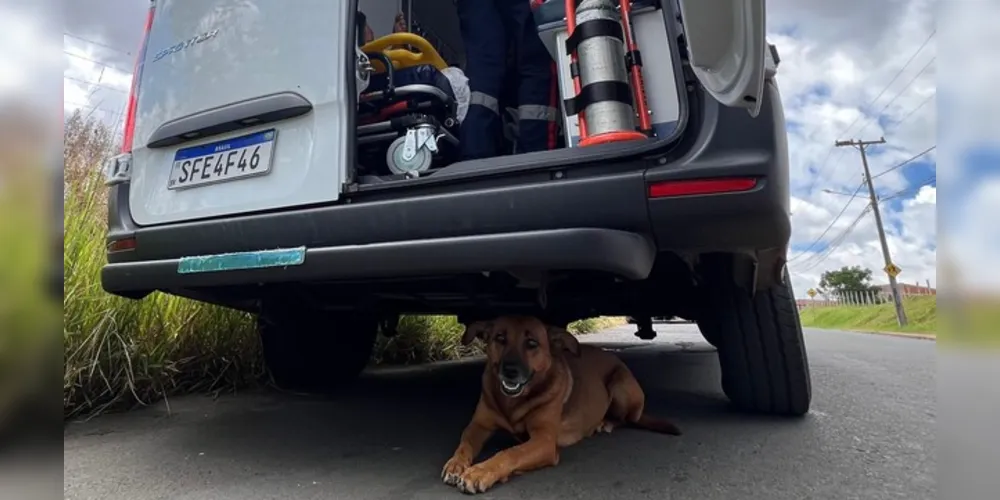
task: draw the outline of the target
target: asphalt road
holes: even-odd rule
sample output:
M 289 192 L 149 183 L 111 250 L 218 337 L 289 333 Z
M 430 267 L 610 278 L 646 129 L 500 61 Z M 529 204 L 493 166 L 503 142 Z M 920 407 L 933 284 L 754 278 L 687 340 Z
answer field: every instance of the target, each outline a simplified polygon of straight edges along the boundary
M 585 441 L 562 452 L 559 466 L 518 477 L 487 492 L 482 498 L 675 499 L 929 499 L 938 497 L 935 479 L 935 345 L 933 341 L 842 332 L 807 331 L 807 340 L 813 375 L 814 399 L 811 415 L 800 420 L 745 416 L 731 411 L 720 392 L 716 355 L 691 325 L 656 325 L 662 335 L 652 344 L 636 340 L 628 327 L 590 336 L 587 340 L 617 349 L 646 388 L 651 412 L 674 419 L 686 433 L 680 438 L 622 429 Z M 162 499 L 233 500 L 268 499 L 427 499 L 462 498 L 463 494 L 439 481 L 440 468 L 450 456 L 476 401 L 481 365 L 474 360 L 406 370 L 390 369 L 366 374 L 353 389 L 337 396 L 319 397 L 263 392 L 210 399 L 202 396 L 176 399 L 154 408 L 67 425 L 64 444 L 64 492 L 67 499 Z M 499 438 L 490 445 L 492 449 L 509 443 Z

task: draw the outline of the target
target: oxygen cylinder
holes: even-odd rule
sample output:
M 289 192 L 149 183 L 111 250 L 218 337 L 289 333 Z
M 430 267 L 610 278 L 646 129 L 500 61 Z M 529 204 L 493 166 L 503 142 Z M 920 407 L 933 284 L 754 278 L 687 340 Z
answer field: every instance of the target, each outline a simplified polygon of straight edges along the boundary
M 626 60 L 625 34 L 615 0 L 579 0 L 566 0 L 569 35 L 566 49 L 574 61 L 573 75 L 577 95 L 566 102 L 567 114 L 580 114 L 581 146 L 628 140 L 645 139 L 646 135 L 636 131 L 636 115 L 633 105 L 633 97 Z

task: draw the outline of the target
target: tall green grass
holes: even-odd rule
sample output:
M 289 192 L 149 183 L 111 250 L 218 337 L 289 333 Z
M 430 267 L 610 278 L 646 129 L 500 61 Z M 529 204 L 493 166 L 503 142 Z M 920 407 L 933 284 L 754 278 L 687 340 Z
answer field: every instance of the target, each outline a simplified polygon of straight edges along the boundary
M 40 168 L 22 164 L 4 165 L 5 159 L 0 151 L 0 436 L 13 427 L 14 420 L 34 419 L 34 410 L 41 410 L 43 415 L 50 415 L 50 395 L 56 382 L 51 367 L 58 365 L 59 302 L 50 294 L 48 277 L 53 260 L 59 255 L 50 232 L 52 225 L 52 204 L 45 194 L 51 189 L 47 172 Z
M 105 261 L 104 239 L 106 227 L 104 188 L 97 173 L 83 177 L 68 185 L 65 206 L 64 273 L 64 412 L 66 416 L 130 407 L 177 394 L 233 389 L 257 380 L 263 372 L 258 340 L 251 317 L 247 314 L 159 293 L 137 301 L 106 294 L 100 286 L 100 270 Z

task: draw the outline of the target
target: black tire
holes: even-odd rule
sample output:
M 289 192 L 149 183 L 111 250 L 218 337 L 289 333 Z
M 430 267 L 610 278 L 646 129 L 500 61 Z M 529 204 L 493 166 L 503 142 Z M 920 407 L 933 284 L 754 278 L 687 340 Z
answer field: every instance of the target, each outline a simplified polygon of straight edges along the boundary
M 359 314 L 335 314 L 301 308 L 277 308 L 264 310 L 258 317 L 257 326 L 260 334 L 265 362 L 276 384 L 283 389 L 323 392 L 337 388 L 352 382 L 366 366 L 370 358 L 378 330 L 377 317 Z
M 781 282 L 752 296 L 749 292 L 733 283 L 728 274 L 720 271 L 707 284 L 706 307 L 698 324 L 703 333 L 718 349 L 724 393 L 736 407 L 744 411 L 789 416 L 801 416 L 808 412 L 811 402 L 811 378 L 801 324 L 786 268 Z

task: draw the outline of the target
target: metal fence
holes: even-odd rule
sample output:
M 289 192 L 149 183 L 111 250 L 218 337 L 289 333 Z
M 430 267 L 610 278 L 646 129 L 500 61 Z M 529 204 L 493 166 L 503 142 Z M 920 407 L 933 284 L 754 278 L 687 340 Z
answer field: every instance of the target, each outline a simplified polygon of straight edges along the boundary
M 810 307 L 857 306 L 874 306 L 892 302 L 892 296 L 888 285 L 870 290 L 850 290 L 839 293 L 824 293 L 816 291 L 815 296 L 796 299 L 799 310 Z M 936 296 L 936 290 L 927 286 L 911 285 L 900 282 L 899 289 L 903 298 L 923 296 Z

